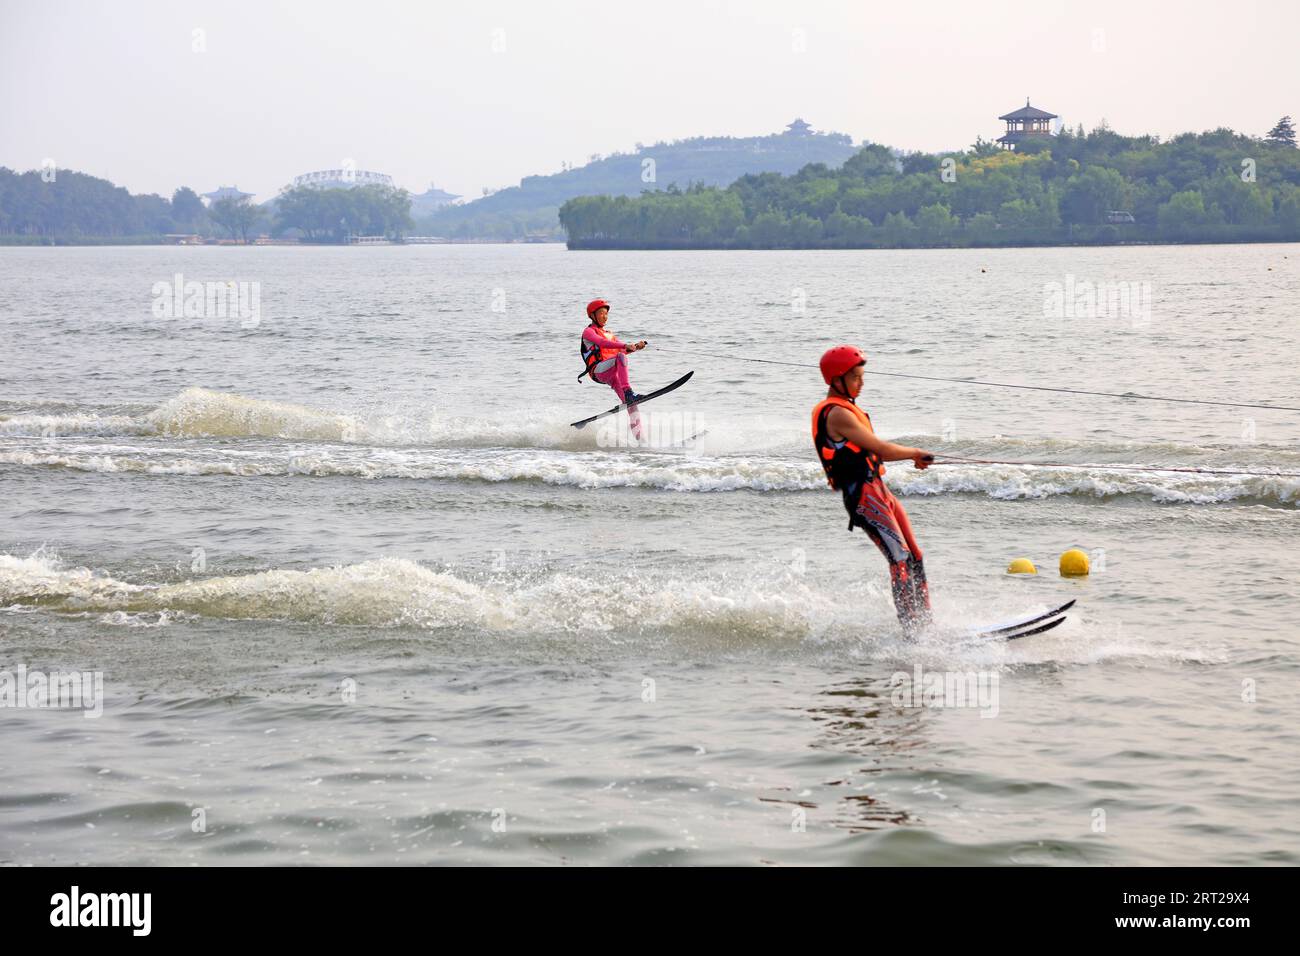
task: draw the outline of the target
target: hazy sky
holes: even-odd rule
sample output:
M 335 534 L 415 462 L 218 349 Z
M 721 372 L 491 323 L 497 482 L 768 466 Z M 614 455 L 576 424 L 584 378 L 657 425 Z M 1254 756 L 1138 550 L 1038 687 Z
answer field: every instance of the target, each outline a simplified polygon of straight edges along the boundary
M 1300 72 L 1296 50 L 1300 5 L 1296 0 L 1021 2 L 815 2 L 811 0 L 600 2 L 323 2 L 0 0 L 0 165 L 25 171 L 45 161 L 107 178 L 136 192 L 169 193 L 182 184 L 202 192 L 231 183 L 267 199 L 296 174 L 352 161 L 418 193 L 430 183 L 470 196 L 601 154 L 662 140 L 713 134 L 754 135 L 777 131 L 798 114 L 815 127 L 906 149 L 953 149 L 1002 133 L 996 117 L 1032 99 L 1073 125 L 1106 119 L 1118 132 L 1170 134 L 1225 126 L 1261 135 L 1283 114 L 1300 115 Z

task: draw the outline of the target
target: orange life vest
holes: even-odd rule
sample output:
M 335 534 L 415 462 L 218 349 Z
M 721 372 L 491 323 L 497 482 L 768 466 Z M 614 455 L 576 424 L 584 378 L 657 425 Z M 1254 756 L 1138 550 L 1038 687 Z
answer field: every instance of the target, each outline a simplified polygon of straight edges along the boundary
M 580 339 L 580 354 L 586 367 L 585 371 L 578 376 L 578 380 L 593 372 L 596 365 L 600 362 L 619 354 L 624 350 L 614 347 L 598 347 L 590 343 L 584 337 Z M 604 329 L 592 322 L 590 326 L 594 327 L 602 338 L 613 341 L 613 336 Z
M 884 466 L 878 455 L 866 451 L 854 443 L 847 440 L 837 443 L 830 438 L 827 426 L 827 417 L 832 407 L 839 406 L 849 409 L 868 429 L 874 432 L 868 415 L 851 401 L 838 397 L 828 397 L 815 406 L 812 412 L 812 436 L 818 459 L 826 473 L 830 486 L 847 494 L 853 493 L 865 483 L 886 472 Z

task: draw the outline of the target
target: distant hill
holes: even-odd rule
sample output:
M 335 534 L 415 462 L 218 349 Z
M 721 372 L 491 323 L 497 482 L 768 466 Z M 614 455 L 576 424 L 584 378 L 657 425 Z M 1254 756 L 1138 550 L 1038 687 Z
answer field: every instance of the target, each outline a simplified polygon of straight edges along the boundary
M 814 133 L 799 119 L 782 133 L 759 137 L 699 137 L 641 147 L 630 153 L 616 153 L 559 173 L 525 177 L 518 185 L 462 205 L 445 207 L 426 217 L 416 213 L 416 233 L 460 238 L 508 239 L 540 234 L 558 239 L 564 236 L 558 222 L 558 208 L 567 200 L 585 195 L 636 196 L 647 190 L 663 190 L 673 184 L 683 189 L 694 183 L 723 187 L 747 174 L 769 172 L 792 174 L 811 162 L 836 168 L 856 152 L 852 139 L 844 133 Z

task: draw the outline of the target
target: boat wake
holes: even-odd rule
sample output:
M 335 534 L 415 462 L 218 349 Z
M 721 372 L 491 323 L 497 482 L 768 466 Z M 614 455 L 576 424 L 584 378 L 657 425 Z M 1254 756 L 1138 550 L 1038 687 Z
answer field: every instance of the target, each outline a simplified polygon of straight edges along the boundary
M 128 583 L 83 567 L 68 567 L 45 551 L 25 557 L 0 555 L 0 607 L 16 612 L 91 616 L 100 623 L 162 629 L 200 619 L 377 628 L 452 635 L 474 643 L 515 638 L 535 645 L 622 646 L 638 654 L 664 641 L 691 648 L 705 658 L 719 654 L 774 655 L 787 659 L 907 661 L 935 666 L 1014 666 L 1044 662 L 1094 663 L 1106 659 L 1155 658 L 1203 662 L 1214 657 L 1201 649 L 1161 645 L 1141 634 L 1098 623 L 1085 623 L 1076 615 L 1057 632 L 1015 643 L 963 641 L 969 620 L 1029 609 L 1007 606 L 1020 595 L 948 595 L 937 609 L 938 627 L 918 641 L 902 638 L 887 589 L 873 584 L 831 591 L 787 568 L 762 568 L 745 573 L 639 573 L 602 580 L 602 602 L 575 600 L 590 588 L 590 575 L 581 570 L 545 568 L 499 574 L 435 568 L 397 557 L 303 570 L 274 569 L 158 583 Z
M 706 428 L 700 418 L 644 413 L 654 439 L 649 446 L 630 446 L 625 423 L 612 417 L 606 430 L 569 428 L 557 410 L 510 411 L 497 418 L 446 416 L 431 408 L 395 404 L 344 413 L 190 387 L 154 408 L 127 414 L 121 409 L 22 410 L 0 418 L 0 465 L 58 468 L 89 472 L 173 476 L 283 477 L 294 476 L 501 482 L 522 481 L 586 489 L 631 487 L 677 492 L 811 492 L 825 490 L 824 477 L 807 452 L 802 422 L 749 420 Z M 1257 502 L 1295 507 L 1300 500 L 1300 479 L 1266 472 L 1300 472 L 1300 451 L 1259 445 L 1202 446 L 1193 444 L 1019 439 L 998 436 L 943 443 L 935 436 L 903 436 L 947 455 L 978 457 L 1013 454 L 1026 464 L 942 463 L 920 473 L 903 462 L 888 467 L 890 487 L 903 496 L 970 494 L 1001 500 L 1026 500 L 1068 496 L 1097 499 L 1134 496 L 1160 503 L 1208 505 L 1232 502 Z M 1260 474 L 1194 474 L 1160 470 L 1160 466 L 1246 471 Z M 1125 471 L 1103 467 L 1121 462 L 1149 464 L 1151 470 Z M 1034 466 L 1034 458 L 1063 463 L 1063 468 Z

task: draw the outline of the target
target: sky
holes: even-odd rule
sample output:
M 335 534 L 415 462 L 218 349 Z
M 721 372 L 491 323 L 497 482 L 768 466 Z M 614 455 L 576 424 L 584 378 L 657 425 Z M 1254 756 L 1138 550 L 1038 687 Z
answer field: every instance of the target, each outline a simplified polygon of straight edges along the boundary
M 387 173 L 414 193 L 436 185 L 469 198 L 600 155 L 661 141 L 704 135 L 753 136 L 779 131 L 797 116 L 822 129 L 907 150 L 955 149 L 1002 134 L 997 116 L 1031 102 L 1091 129 L 1103 120 L 1120 133 L 1169 135 L 1224 126 L 1261 136 L 1284 114 L 1300 115 L 1300 71 L 1294 46 L 1300 27 L 1300 4 L 1292 0 L 1207 0 L 883 2 L 672 0 L 405 2 L 121 0 L 0 0 L 0 166 L 26 171 L 46 163 L 103 177 L 136 193 L 236 185 L 265 201 L 300 173 L 346 165 Z

